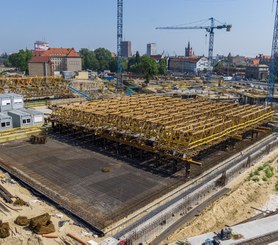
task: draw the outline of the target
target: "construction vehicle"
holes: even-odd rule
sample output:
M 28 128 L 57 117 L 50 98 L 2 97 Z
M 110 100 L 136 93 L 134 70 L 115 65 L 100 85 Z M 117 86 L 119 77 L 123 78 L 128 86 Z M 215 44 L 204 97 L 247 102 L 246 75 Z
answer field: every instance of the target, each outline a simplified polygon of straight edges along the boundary
M 201 245 L 219 245 L 220 243 L 221 242 L 217 239 L 215 239 L 207 238 L 203 244 Z
M 232 229 L 230 227 L 226 227 L 222 229 L 221 228 L 220 236 L 221 240 L 230 240 L 232 237 Z

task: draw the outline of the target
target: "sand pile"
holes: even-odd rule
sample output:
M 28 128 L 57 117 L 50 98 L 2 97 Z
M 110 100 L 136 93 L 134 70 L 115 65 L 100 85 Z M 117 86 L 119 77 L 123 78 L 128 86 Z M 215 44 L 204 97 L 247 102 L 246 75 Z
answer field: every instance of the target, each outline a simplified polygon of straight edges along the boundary
M 231 191 L 215 202 L 198 216 L 189 223 L 182 227 L 174 234 L 168 238 L 166 242 L 168 243 L 209 232 L 218 230 L 222 228 L 226 225 L 230 226 L 241 222 L 254 216 L 257 212 L 254 208 L 262 209 L 269 200 L 272 195 L 278 193 L 275 189 L 275 186 L 277 182 L 278 174 L 278 162 L 277 158 L 278 154 L 278 150 L 276 150 L 262 159 L 251 169 L 247 173 L 230 183 L 228 187 L 231 188 Z M 271 169 L 273 170 L 273 175 L 268 171 Z

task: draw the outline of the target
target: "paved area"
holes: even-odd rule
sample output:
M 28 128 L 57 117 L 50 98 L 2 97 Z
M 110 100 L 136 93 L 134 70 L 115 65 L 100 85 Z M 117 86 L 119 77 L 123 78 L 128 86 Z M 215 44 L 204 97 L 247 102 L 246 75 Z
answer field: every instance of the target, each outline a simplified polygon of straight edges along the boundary
M 28 142 L 20 141 L 0 145 L 0 160 L 10 167 L 26 174 L 32 180 L 41 185 L 45 189 L 53 191 L 57 197 L 61 198 L 63 206 L 66 201 L 70 207 L 78 208 L 91 224 L 101 229 L 141 207 L 155 198 L 160 191 L 165 190 L 168 185 L 173 183 L 176 180 L 159 176 L 132 166 L 125 162 L 111 158 L 93 151 L 74 146 L 51 139 L 44 145 L 33 145 Z M 102 167 L 108 167 L 110 171 L 106 173 L 102 172 Z
M 241 234 L 242 238 L 237 240 L 233 240 L 221 241 L 221 244 L 226 245 L 236 244 L 240 244 L 246 241 L 256 238 L 266 236 L 269 234 L 273 233 L 278 231 L 278 215 L 274 215 L 269 217 L 253 221 L 248 223 L 237 225 L 232 227 L 232 229 L 235 234 Z M 211 232 L 212 233 L 207 233 L 199 236 L 193 237 L 188 239 L 188 242 L 193 245 L 202 244 L 208 238 L 212 238 L 216 235 L 215 234 Z M 252 244 L 254 243 L 250 243 L 248 244 Z M 261 243 L 264 244 L 266 243 Z

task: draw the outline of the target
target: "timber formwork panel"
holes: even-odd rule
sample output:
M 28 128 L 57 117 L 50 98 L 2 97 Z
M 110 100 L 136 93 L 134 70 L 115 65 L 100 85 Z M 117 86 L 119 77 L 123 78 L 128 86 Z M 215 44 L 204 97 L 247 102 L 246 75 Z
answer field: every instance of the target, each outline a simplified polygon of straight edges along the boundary
M 12 78 L 0 78 L 0 93 L 8 92 L 10 93 L 14 93 L 22 95 L 26 98 L 37 98 L 48 97 L 53 96 L 61 98 L 67 98 L 73 96 L 71 91 L 67 88 L 67 82 L 63 78 L 49 77 L 14 77 Z
M 215 102 L 199 99 L 193 99 L 183 100 L 178 98 L 174 98 L 151 95 L 139 95 L 128 97 L 128 96 L 115 99 L 102 100 L 98 100 L 80 104 L 75 104 L 54 108 L 51 119 L 54 124 L 77 129 L 114 141 L 131 146 L 163 155 L 184 160 L 189 160 L 196 155 L 202 150 L 209 148 L 230 138 L 235 137 L 258 127 L 271 119 L 273 112 L 270 107 L 247 105 L 242 106 L 236 103 L 224 102 Z

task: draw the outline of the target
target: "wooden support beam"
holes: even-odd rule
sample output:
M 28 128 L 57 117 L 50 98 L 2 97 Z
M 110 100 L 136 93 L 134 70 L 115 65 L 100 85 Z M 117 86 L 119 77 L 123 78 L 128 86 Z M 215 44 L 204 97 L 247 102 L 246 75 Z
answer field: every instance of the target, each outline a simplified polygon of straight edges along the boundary
M 243 136 L 242 135 L 234 134 L 236 135 L 231 135 L 231 138 L 237 140 L 243 140 Z
M 202 163 L 195 161 L 192 159 L 187 159 L 189 160 L 185 160 L 190 164 L 194 164 L 200 166 L 202 166 Z

